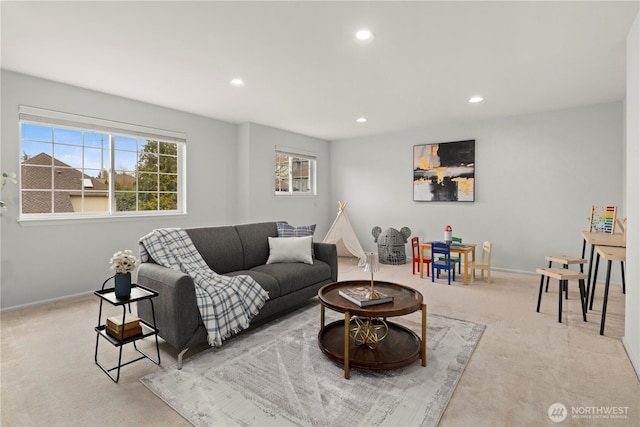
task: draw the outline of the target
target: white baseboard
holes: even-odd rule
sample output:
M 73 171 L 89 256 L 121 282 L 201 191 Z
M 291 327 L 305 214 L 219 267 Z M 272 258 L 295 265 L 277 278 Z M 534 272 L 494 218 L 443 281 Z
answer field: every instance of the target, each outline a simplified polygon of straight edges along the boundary
M 539 277 L 539 274 L 535 272 L 512 269 L 503 268 L 491 267 L 493 271 L 500 271 L 512 273 L 528 275 L 537 276 Z M 612 279 L 610 282 L 610 286 L 615 286 L 622 287 L 622 283 L 621 281 L 617 281 Z M 597 284 L 600 285 L 600 284 L 604 285 L 605 284 L 604 280 L 601 280 L 600 277 L 598 281 L 597 279 Z
M 515 269 L 501 268 L 491 266 L 492 271 L 501 271 L 511 273 L 521 274 L 538 276 L 537 272 L 519 270 Z
M 57 302 L 63 302 L 80 298 L 88 296 L 93 295 L 93 291 L 89 291 L 70 295 L 44 300 L 26 304 L 9 307 L 4 308 L 0 308 L 0 313 L 4 313 L 14 311 L 30 308 L 36 307 Z

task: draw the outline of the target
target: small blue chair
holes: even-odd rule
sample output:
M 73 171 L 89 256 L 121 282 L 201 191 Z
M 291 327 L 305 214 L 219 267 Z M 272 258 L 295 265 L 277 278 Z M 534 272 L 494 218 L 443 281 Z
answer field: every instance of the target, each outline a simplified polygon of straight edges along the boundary
M 448 283 L 450 286 L 452 275 L 455 282 L 455 263 L 452 262 L 451 258 L 450 245 L 442 242 L 431 242 L 431 255 L 432 261 L 431 265 L 432 275 L 431 273 L 432 281 L 434 283 L 437 273 L 437 277 L 439 280 L 440 270 L 447 270 L 448 278 Z

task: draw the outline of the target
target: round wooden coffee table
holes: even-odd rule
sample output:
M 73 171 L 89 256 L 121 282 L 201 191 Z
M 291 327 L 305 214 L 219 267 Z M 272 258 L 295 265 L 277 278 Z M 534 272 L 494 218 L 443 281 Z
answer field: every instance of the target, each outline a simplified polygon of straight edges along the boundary
M 318 338 L 319 346 L 323 353 L 331 359 L 344 365 L 344 375 L 348 380 L 350 367 L 365 369 L 382 370 L 393 369 L 408 365 L 421 357 L 422 366 L 426 366 L 426 306 L 420 293 L 412 288 L 398 284 L 380 281 L 374 281 L 375 290 L 394 297 L 392 302 L 362 307 L 348 300 L 339 294 L 340 290 L 361 287 L 370 287 L 370 280 L 355 280 L 331 283 L 321 288 L 317 294 L 321 303 L 321 323 Z M 353 338 L 353 331 L 360 323 L 369 321 L 378 328 L 388 327 L 383 337 L 373 345 L 364 344 Z M 387 318 L 410 314 L 422 309 L 422 336 L 420 337 L 412 330 L 387 320 Z M 337 312 L 344 313 L 344 319 L 325 325 L 325 307 Z

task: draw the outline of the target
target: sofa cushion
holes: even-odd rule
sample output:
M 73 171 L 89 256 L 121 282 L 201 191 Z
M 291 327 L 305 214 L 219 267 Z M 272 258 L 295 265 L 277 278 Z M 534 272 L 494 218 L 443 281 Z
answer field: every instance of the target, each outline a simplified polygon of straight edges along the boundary
M 278 282 L 282 296 L 325 280 L 331 280 L 331 269 L 329 265 L 323 261 L 315 260 L 313 264 L 297 263 L 288 263 L 266 264 L 255 267 L 251 271 L 258 271 L 269 275 L 275 278 Z
M 237 225 L 235 227 L 241 242 L 244 257 L 243 266 L 237 270 L 243 269 L 249 270 L 256 266 L 265 264 L 269 256 L 269 250 L 268 237 L 278 237 L 276 222 L 268 222 L 266 223 L 260 223 Z
M 313 236 L 317 224 L 298 226 L 293 226 L 285 222 L 277 222 L 278 237 L 298 237 Z M 311 245 L 311 253 L 313 258 L 315 258 L 313 243 Z
M 277 222 L 278 237 L 298 237 L 313 236 L 317 224 L 310 225 L 298 226 L 293 226 L 285 222 Z
M 224 274 L 229 272 L 243 269 L 243 246 L 236 230 L 233 226 L 222 226 L 218 227 L 209 227 L 186 229 L 187 233 L 191 239 L 194 245 L 211 270 L 219 274 Z
M 313 264 L 312 252 L 313 236 L 307 236 L 305 237 L 280 237 L 276 238 L 272 237 L 268 237 L 270 252 L 269 258 L 266 263 L 268 264 L 288 262 L 301 262 L 309 264 Z
M 225 275 L 231 276 L 246 275 L 250 276 L 264 289 L 269 292 L 269 300 L 272 300 L 281 296 L 280 286 L 277 280 L 272 276 L 263 272 L 255 270 L 241 270 L 239 271 L 231 272 Z

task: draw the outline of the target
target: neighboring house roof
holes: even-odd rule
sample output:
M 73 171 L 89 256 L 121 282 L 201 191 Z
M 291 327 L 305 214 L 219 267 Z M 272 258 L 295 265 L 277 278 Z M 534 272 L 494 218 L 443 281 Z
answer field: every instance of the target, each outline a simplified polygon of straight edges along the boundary
M 135 176 L 124 173 L 119 173 L 115 172 L 113 176 L 114 181 L 116 185 L 116 189 L 130 189 L 135 188 L 137 182 L 137 178 Z
M 89 189 L 93 191 L 108 192 L 109 186 L 104 181 L 85 174 L 67 164 L 43 152 L 22 162 L 21 189 L 43 190 L 23 192 L 22 201 L 22 213 L 42 213 L 51 212 L 51 188 L 64 191 L 56 191 L 54 198 L 54 207 L 53 212 L 74 212 L 71 200 L 71 194 L 77 194 L 84 189 Z M 40 167 L 53 165 L 54 171 L 52 178 L 51 167 Z

